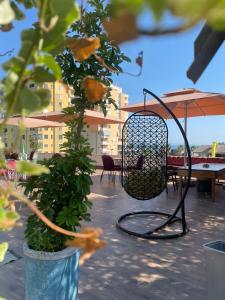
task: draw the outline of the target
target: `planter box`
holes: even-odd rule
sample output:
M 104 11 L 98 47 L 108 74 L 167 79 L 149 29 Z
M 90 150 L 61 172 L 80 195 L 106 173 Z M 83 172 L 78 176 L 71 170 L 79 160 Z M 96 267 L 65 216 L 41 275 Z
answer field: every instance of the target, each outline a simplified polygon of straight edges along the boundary
M 208 290 L 209 300 L 224 300 L 225 298 L 225 241 L 213 241 L 215 242 L 211 242 L 204 245 L 205 250 L 207 259 L 207 268 L 208 286 Z
M 49 252 L 35 251 L 31 249 L 24 243 L 24 253 L 25 269 L 26 279 L 25 286 L 26 300 L 77 300 L 78 284 L 78 280 L 79 270 L 78 272 L 80 251 L 74 248 L 67 248 L 58 252 Z

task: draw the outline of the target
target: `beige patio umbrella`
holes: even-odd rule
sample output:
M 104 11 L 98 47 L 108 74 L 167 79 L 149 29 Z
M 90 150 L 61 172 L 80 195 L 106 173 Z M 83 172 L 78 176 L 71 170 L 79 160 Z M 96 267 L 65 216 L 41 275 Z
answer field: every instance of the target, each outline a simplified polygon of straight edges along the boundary
M 184 89 L 171 92 L 165 93 L 161 98 L 166 105 L 170 108 L 177 118 L 194 117 L 198 116 L 221 115 L 225 114 L 225 94 L 215 93 L 202 92 L 195 89 Z M 154 100 L 146 101 L 146 109 L 153 111 L 159 114 L 164 118 L 171 118 L 167 111 L 160 105 L 158 101 Z M 135 112 L 143 109 L 144 106 L 143 102 L 134 104 L 121 108 L 122 110 L 130 112 Z
M 184 118 L 184 130 L 187 135 L 187 118 L 192 117 L 202 116 L 225 115 L 225 95 L 220 93 L 214 93 L 202 92 L 198 90 L 194 89 L 184 89 L 166 93 L 161 97 L 161 98 L 166 105 L 167 105 L 177 118 Z M 172 116 L 162 107 L 158 101 L 154 100 L 146 101 L 146 109 L 157 113 L 167 120 Z M 144 105 L 142 101 L 142 103 L 138 103 L 121 108 L 122 110 L 130 112 L 136 112 L 144 109 Z
M 104 116 L 104 114 L 103 113 L 91 110 L 85 110 L 84 118 L 87 125 L 95 125 L 114 124 L 123 124 L 124 122 L 119 119 L 109 116 Z M 64 115 L 65 114 L 61 111 L 52 111 L 54 112 L 50 112 L 39 114 L 37 114 L 32 117 L 37 118 L 44 120 L 54 121 L 61 122 L 65 122 L 69 120 L 69 117 Z M 70 117 L 73 118 L 77 118 L 77 113 Z M 97 134 L 97 130 L 96 133 L 96 146 L 97 144 L 97 138 L 98 140 Z M 96 147 L 96 155 L 97 153 L 97 145 Z
M 15 117 L 11 117 L 7 119 L 6 125 L 15 126 L 19 127 L 21 124 L 22 123 L 24 127 L 28 129 L 31 128 L 47 128 L 62 127 L 66 125 L 58 122 L 54 122 L 46 120 L 42 120 L 38 119 L 25 117 L 26 118 Z M 3 120 L 1 120 L 0 123 L 1 125 L 3 122 Z
M 42 120 L 38 119 L 25 117 L 26 118 L 16 117 L 11 117 L 7 119 L 6 124 L 6 125 L 10 126 L 14 126 L 18 127 L 22 124 L 26 129 L 35 128 L 51 128 L 62 127 L 66 125 L 64 123 L 54 122 L 46 120 Z M 20 153 L 21 151 L 24 155 L 26 151 L 27 152 L 25 149 L 28 149 L 27 142 L 28 144 L 27 133 L 26 131 L 26 141 L 22 139 L 20 144 Z M 0 120 L 0 124 L 4 123 L 4 120 Z
M 103 113 L 91 110 L 86 110 L 85 113 L 84 118 L 87 125 L 110 124 L 119 124 L 124 122 L 116 118 L 107 116 L 105 117 Z M 64 114 L 62 111 L 52 111 L 54 112 L 50 112 L 39 114 L 33 115 L 32 118 L 57 122 L 65 122 L 69 120 L 70 119 L 66 116 Z M 76 118 L 77 116 L 75 113 L 74 116 L 71 118 Z

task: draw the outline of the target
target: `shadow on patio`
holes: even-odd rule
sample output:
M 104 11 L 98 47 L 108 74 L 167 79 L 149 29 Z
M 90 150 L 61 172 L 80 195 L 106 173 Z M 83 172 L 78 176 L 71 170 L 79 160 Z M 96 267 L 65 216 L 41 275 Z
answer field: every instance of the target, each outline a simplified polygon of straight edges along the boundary
M 117 230 L 115 226 L 116 221 L 121 214 L 135 210 L 159 210 L 167 212 L 172 212 L 178 201 L 177 194 L 170 185 L 168 195 L 164 192 L 158 197 L 149 201 L 138 201 L 130 198 L 123 190 L 117 177 L 115 186 L 105 177 L 100 185 L 98 175 L 92 177 L 94 182 L 90 198 L 93 202 L 91 225 L 101 227 L 104 232 L 104 237 L 108 244 L 106 248 L 98 252 L 81 268 L 80 275 L 79 300 L 155 300 L 181 300 L 185 299 L 194 300 L 207 300 L 207 284 L 204 251 L 202 245 L 210 240 L 225 239 L 225 203 L 224 199 L 225 193 L 221 186 L 217 186 L 217 202 L 212 202 L 211 197 L 198 196 L 194 187 L 190 188 L 186 202 L 187 221 L 190 228 L 190 232 L 186 236 L 172 240 L 146 240 L 133 238 Z M 0 268 L 0 294 L 11 300 L 24 300 L 24 282 L 23 259 L 19 259 L 14 262 L 5 265 Z M 10 249 L 20 256 L 22 255 L 23 234 L 23 228 L 17 228 L 8 233 L 3 233 L 1 240 L 10 240 Z M 139 217 L 128 224 L 139 228 L 141 224 L 149 226 L 143 218 Z M 159 220 L 149 220 L 151 225 Z
M 99 176 L 94 176 L 93 197 L 92 221 L 94 225 L 102 227 L 104 231 L 104 236 L 108 244 L 106 248 L 96 254 L 81 270 L 80 299 L 110 299 L 128 299 L 136 300 L 143 299 L 192 299 L 196 300 L 207 299 L 207 283 L 204 251 L 202 245 L 208 241 L 225 238 L 225 204 L 223 200 L 225 191 L 218 185 L 217 190 L 217 202 L 212 202 L 211 198 L 203 195 L 198 196 L 195 188 L 191 188 L 186 201 L 187 221 L 191 231 L 184 237 L 172 240 L 144 240 L 131 237 L 117 230 L 115 224 L 118 217 L 124 213 L 135 210 L 159 210 L 172 212 L 177 202 L 177 195 L 170 186 L 168 197 L 165 192 L 155 199 L 143 202 L 131 199 L 122 189 L 117 179 L 116 186 L 105 179 L 103 183 L 99 185 Z M 139 228 L 143 223 L 143 218 L 139 217 L 128 224 Z M 158 220 L 149 220 L 151 225 Z

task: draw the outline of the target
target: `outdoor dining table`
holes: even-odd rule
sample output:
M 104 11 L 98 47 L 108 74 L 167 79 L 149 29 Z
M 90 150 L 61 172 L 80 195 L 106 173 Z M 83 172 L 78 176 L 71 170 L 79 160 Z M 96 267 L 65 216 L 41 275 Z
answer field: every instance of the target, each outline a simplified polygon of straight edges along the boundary
M 200 163 L 192 165 L 192 174 L 191 176 L 202 180 L 207 179 L 211 180 L 211 196 L 213 201 L 217 200 L 216 199 L 216 193 L 215 188 L 216 184 L 216 180 L 220 178 L 224 175 L 225 175 L 225 164 L 219 163 L 209 163 L 205 164 L 203 163 Z M 177 174 L 179 178 L 179 190 L 181 194 L 182 192 L 183 178 L 187 177 L 188 173 L 188 167 L 178 167 L 177 170 Z

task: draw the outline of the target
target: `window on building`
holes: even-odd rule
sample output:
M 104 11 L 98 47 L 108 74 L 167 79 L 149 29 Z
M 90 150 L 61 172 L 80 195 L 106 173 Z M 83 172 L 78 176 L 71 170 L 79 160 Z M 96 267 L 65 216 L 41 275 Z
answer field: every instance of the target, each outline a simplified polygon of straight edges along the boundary
M 6 144 L 5 142 L 5 148 L 9 147 L 8 146 L 7 142 Z
M 44 128 L 45 131 L 48 131 L 48 128 Z
M 48 135 L 44 135 L 44 139 L 48 139 Z
M 59 140 L 62 140 L 63 136 L 61 135 L 59 135 Z
M 6 128 L 5 127 L 3 132 L 6 133 L 7 133 L 8 129 Z
M 51 139 L 53 139 L 53 135 L 51 135 Z
M 44 144 L 45 149 L 47 146 L 48 148 L 48 144 Z
M 62 106 L 62 102 L 59 102 L 58 104 L 61 108 Z

